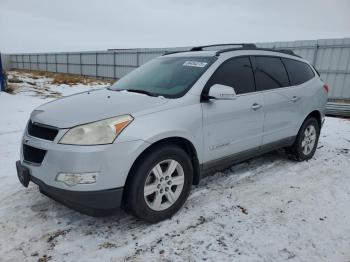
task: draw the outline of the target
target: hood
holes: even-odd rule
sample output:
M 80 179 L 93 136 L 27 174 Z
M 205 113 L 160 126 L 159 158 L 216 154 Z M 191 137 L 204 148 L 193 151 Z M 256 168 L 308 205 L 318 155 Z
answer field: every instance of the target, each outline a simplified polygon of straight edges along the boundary
M 61 128 L 69 128 L 78 125 L 96 121 L 120 115 L 128 114 L 132 115 L 139 114 L 143 111 L 154 108 L 166 103 L 168 100 L 162 97 L 152 97 L 142 94 L 124 91 L 114 91 L 106 89 L 102 89 L 73 95 L 47 103 L 37 108 L 31 113 L 31 121 Z

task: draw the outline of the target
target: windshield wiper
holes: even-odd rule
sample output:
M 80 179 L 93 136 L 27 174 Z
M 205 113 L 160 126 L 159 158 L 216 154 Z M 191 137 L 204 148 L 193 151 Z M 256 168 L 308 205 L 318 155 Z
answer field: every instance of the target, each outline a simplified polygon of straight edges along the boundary
M 143 94 L 150 96 L 154 96 L 153 97 L 158 96 L 155 94 L 144 90 L 134 89 L 125 89 L 126 91 L 131 92 Z

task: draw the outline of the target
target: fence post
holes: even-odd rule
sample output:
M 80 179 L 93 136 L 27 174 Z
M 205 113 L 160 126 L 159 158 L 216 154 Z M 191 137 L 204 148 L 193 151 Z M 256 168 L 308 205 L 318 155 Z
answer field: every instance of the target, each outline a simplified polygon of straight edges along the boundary
M 314 49 L 315 50 L 314 53 L 313 62 L 312 62 L 314 67 L 316 67 L 317 58 L 318 54 L 319 46 L 317 42 L 316 45 Z
M 114 50 L 113 52 L 113 76 L 115 80 L 116 78 L 116 54 Z
M 138 68 L 139 66 L 139 52 L 140 51 L 136 50 L 136 64 Z
M 57 54 L 56 53 L 54 54 L 55 60 L 55 71 L 57 74 L 58 70 L 57 59 Z
M 18 62 L 17 55 L 11 55 L 11 68 L 15 67 L 12 65 L 12 57 L 15 57 L 15 64 L 16 64 L 15 68 L 18 69 Z
M 45 54 L 45 64 L 46 72 L 48 72 L 48 63 L 47 54 Z
M 36 56 L 36 70 L 39 71 L 40 71 L 39 68 L 39 55 L 38 54 L 34 55 Z
M 2 65 L 1 52 L 0 54 L 0 91 L 5 91 L 5 77 Z
M 95 63 L 96 61 L 95 65 L 96 69 L 95 67 L 95 76 L 98 77 L 98 54 L 96 51 L 95 56 Z
M 80 63 L 79 61 L 80 65 L 80 75 L 83 75 L 82 67 L 83 69 L 82 62 L 82 54 L 80 51 L 79 55 L 79 59 Z
M 68 75 L 69 71 L 69 60 L 68 62 L 69 57 L 69 53 L 66 53 L 66 71 Z

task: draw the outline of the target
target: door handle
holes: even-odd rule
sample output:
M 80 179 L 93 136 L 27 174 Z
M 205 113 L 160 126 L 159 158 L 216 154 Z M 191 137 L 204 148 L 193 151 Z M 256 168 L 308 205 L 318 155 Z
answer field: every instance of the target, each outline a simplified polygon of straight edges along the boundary
M 299 100 L 300 98 L 301 97 L 293 96 L 290 100 L 291 102 L 295 102 Z
M 257 103 L 255 103 L 250 107 L 254 110 L 257 110 L 261 108 L 263 106 Z

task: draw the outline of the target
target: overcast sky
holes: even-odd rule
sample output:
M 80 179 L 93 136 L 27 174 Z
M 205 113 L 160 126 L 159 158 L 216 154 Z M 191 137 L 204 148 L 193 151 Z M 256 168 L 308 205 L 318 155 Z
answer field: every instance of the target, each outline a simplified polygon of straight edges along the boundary
M 80 51 L 85 50 L 104 50 L 110 48 L 163 47 L 185 46 L 216 43 L 239 42 L 257 42 L 280 41 L 327 38 L 339 38 L 350 37 L 350 0 L 240 0 L 100 0 L 96 1 L 78 0 L 0 0 L 0 51 L 5 53 L 14 52 Z

